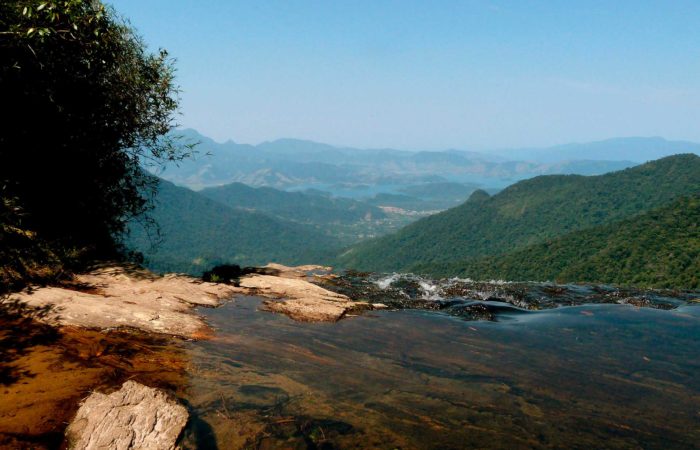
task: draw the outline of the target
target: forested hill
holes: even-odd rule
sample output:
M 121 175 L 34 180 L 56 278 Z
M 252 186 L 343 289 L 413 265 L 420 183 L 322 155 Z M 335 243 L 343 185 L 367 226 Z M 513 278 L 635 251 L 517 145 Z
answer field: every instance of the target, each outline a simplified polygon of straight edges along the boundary
M 384 218 L 385 214 L 380 208 L 361 202 L 346 198 L 340 198 L 319 194 L 314 194 L 299 192 L 288 192 L 268 187 L 254 188 L 241 183 L 233 183 L 221 186 L 203 189 L 199 192 L 203 195 L 233 208 L 242 208 L 262 212 L 288 220 L 308 224 L 352 223 L 360 221 Z
M 291 222 L 276 219 L 260 213 L 234 209 L 205 197 L 198 193 L 161 180 L 155 202 L 155 208 L 150 214 L 160 227 L 163 240 L 156 248 L 152 248 L 152 241 L 145 228 L 133 222 L 127 244 L 130 248 L 143 252 L 149 268 L 161 271 L 189 272 L 198 275 L 213 264 L 226 262 L 244 265 L 263 264 L 274 261 L 285 264 L 323 263 L 339 244 L 335 239 L 308 227 Z
M 576 232 L 508 254 L 457 263 L 416 266 L 415 271 L 434 275 L 469 277 L 473 279 L 498 279 L 521 281 L 596 282 L 653 287 L 688 288 L 700 288 L 700 194 L 689 197 L 683 197 L 669 205 L 629 219 Z
M 337 262 L 340 267 L 383 271 L 408 270 L 418 264 L 447 263 L 506 253 L 575 231 L 620 220 L 664 206 L 680 196 L 693 194 L 700 191 L 700 157 L 689 154 L 672 156 L 620 171 L 598 176 L 542 176 L 516 183 L 490 198 L 480 192 L 462 205 L 418 221 L 393 234 L 359 244 L 342 253 Z

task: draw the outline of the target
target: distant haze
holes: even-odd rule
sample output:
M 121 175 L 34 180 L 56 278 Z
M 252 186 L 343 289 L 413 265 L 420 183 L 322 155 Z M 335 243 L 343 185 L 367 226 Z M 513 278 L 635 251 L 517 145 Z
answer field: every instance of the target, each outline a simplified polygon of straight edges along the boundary
M 176 131 L 187 142 L 199 142 L 197 158 L 178 163 L 159 173 L 163 178 L 194 189 L 237 182 L 253 186 L 267 186 L 288 190 L 313 189 L 340 196 L 365 199 L 381 193 L 402 195 L 414 191 L 416 185 L 431 184 L 431 189 L 440 191 L 445 183 L 458 183 L 472 188 L 499 189 L 519 180 L 546 174 L 569 174 L 594 175 L 622 169 L 650 160 L 679 153 L 700 153 L 700 144 L 681 141 L 670 141 L 659 138 L 620 138 L 583 144 L 562 145 L 546 148 L 530 148 L 503 150 L 500 154 L 456 151 L 421 151 L 415 152 L 391 149 L 365 149 L 334 146 L 322 143 L 293 139 L 283 139 L 267 142 L 254 146 L 230 141 L 218 143 L 194 130 L 188 129 Z
M 288 137 L 366 148 L 494 150 L 501 148 L 544 147 L 570 142 L 591 142 L 618 136 L 661 136 L 671 140 L 700 141 L 700 32 L 700 1 L 684 0 L 670 2 L 604 1 L 569 2 L 476 0 L 427 2 L 421 0 L 391 1 L 272 1 L 107 0 L 139 30 L 151 48 L 165 47 L 177 60 L 178 80 L 183 89 L 181 123 L 223 142 L 229 139 L 252 144 Z

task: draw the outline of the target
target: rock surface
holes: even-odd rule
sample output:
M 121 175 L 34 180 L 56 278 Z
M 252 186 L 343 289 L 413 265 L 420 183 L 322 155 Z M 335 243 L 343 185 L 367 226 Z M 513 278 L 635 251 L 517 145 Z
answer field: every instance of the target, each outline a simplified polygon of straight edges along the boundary
M 34 307 L 47 307 L 51 310 L 42 320 L 52 324 L 104 329 L 126 327 L 190 338 L 196 338 L 207 334 L 208 329 L 201 318 L 191 313 L 191 308 L 196 305 L 217 306 L 222 299 L 229 298 L 241 290 L 225 284 L 206 283 L 190 277 L 179 275 L 156 276 L 147 271 L 123 267 L 105 267 L 76 277 L 77 284 L 72 288 L 60 287 L 44 287 L 15 294 L 13 298 Z
M 223 299 L 232 298 L 235 294 L 256 295 L 271 298 L 263 303 L 267 310 L 285 314 L 296 320 L 314 322 L 339 320 L 351 312 L 374 309 L 369 303 L 354 301 L 344 295 L 332 292 L 309 281 L 315 277 L 329 277 L 331 268 L 322 266 L 289 267 L 277 264 L 268 264 L 258 273 L 242 277 L 239 286 L 206 282 L 184 275 L 157 276 L 145 270 L 126 266 L 106 266 L 75 277 L 74 283 L 67 286 L 52 286 L 30 289 L 14 294 L 12 298 L 32 307 L 48 308 L 49 312 L 40 319 L 47 323 L 97 329 L 134 328 L 145 331 L 196 339 L 206 337 L 210 331 L 202 319 L 191 311 L 193 306 L 218 306 Z
M 264 302 L 266 309 L 285 314 L 295 320 L 316 322 L 325 321 L 336 322 L 350 312 L 373 309 L 371 305 L 365 302 L 359 302 L 353 301 L 347 296 L 330 291 L 299 277 L 285 277 L 265 275 L 252 275 L 241 279 L 240 286 L 250 290 L 250 293 L 275 298 Z
M 174 449 L 178 438 L 188 419 L 187 409 L 171 399 L 162 391 L 142 385 L 133 381 L 127 381 L 122 385 L 121 389 L 108 395 L 100 393 L 93 393 L 81 405 L 75 417 L 66 430 L 66 437 L 69 443 L 69 448 L 78 450 L 105 449 L 138 449 L 167 450 Z
M 270 275 L 286 278 L 304 278 L 304 279 L 320 274 L 327 274 L 331 272 L 333 268 L 328 266 L 312 265 L 304 265 L 291 267 L 275 263 L 270 263 L 262 268 L 270 271 Z

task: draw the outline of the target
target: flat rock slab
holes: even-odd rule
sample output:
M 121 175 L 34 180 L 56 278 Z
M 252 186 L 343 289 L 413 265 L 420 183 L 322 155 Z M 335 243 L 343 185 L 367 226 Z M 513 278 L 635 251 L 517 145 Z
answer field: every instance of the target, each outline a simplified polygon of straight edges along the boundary
M 313 265 L 287 266 L 275 263 L 269 263 L 262 269 L 267 269 L 271 271 L 274 276 L 286 278 L 304 278 L 304 279 L 321 274 L 329 274 L 333 269 L 332 267 L 328 266 Z
M 217 306 L 224 300 L 238 294 L 268 297 L 264 304 L 267 310 L 285 314 L 296 320 L 314 322 L 336 322 L 351 312 L 378 308 L 364 302 L 356 302 L 345 296 L 328 290 L 309 281 L 320 273 L 327 273 L 332 268 L 320 266 L 289 267 L 270 263 L 265 268 L 275 275 L 255 274 L 241 278 L 239 286 L 206 282 L 184 275 L 157 276 L 146 270 L 122 266 L 107 266 L 76 276 L 72 286 L 52 286 L 29 289 L 13 295 L 12 298 L 32 307 L 47 308 L 49 312 L 40 319 L 53 325 L 66 325 L 105 330 L 124 327 L 194 339 L 206 337 L 210 331 L 201 317 L 192 313 L 192 306 Z
M 191 308 L 198 305 L 217 306 L 224 298 L 230 298 L 242 290 L 230 285 L 203 282 L 191 277 L 180 275 L 155 276 L 149 272 L 121 267 L 106 267 L 75 277 L 80 290 L 57 287 L 43 287 L 15 294 L 12 298 L 31 306 L 49 308 L 49 312 L 42 320 L 55 325 L 69 325 L 90 328 L 107 329 L 125 327 L 189 338 L 196 338 L 207 334 L 208 329 L 201 318 L 191 313 Z
M 241 279 L 240 286 L 250 290 L 250 293 L 273 298 L 264 302 L 266 309 L 285 314 L 295 320 L 315 322 L 336 322 L 350 312 L 373 309 L 369 303 L 352 301 L 349 297 L 330 291 L 301 278 L 290 278 L 266 275 L 252 275 Z
M 84 400 L 75 417 L 66 430 L 66 437 L 69 443 L 69 448 L 77 450 L 118 450 L 135 449 L 170 450 L 175 448 L 176 442 L 188 419 L 187 409 L 170 398 L 162 391 L 142 385 L 133 381 L 127 381 L 122 385 L 121 389 L 108 395 L 100 393 L 94 393 Z

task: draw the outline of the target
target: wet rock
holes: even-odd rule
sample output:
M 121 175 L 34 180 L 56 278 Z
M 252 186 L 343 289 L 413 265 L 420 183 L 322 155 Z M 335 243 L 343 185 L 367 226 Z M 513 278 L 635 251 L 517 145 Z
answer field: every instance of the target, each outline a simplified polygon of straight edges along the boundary
M 244 270 L 239 265 L 231 264 L 226 264 L 224 265 L 219 265 L 214 267 L 210 270 L 203 273 L 202 280 L 208 282 L 236 283 L 239 278 L 244 274 Z
M 75 417 L 66 430 L 66 435 L 70 448 L 78 450 L 105 449 L 140 449 L 167 450 L 174 449 L 178 438 L 188 419 L 187 409 L 170 398 L 165 392 L 139 384 L 133 381 L 126 381 L 119 390 L 110 394 L 93 393 L 81 405 Z
M 382 304 L 391 309 L 419 309 L 440 311 L 470 320 L 498 320 L 498 316 L 504 314 L 516 314 L 552 308 L 590 304 L 610 304 L 619 303 L 659 309 L 672 309 L 690 302 L 697 302 L 698 291 L 680 291 L 614 287 L 602 285 L 577 284 L 559 285 L 553 283 L 484 281 L 454 278 L 446 279 L 431 279 L 412 274 L 376 274 L 353 271 L 347 271 L 339 276 L 318 280 L 324 287 L 355 300 L 366 301 L 374 306 Z

